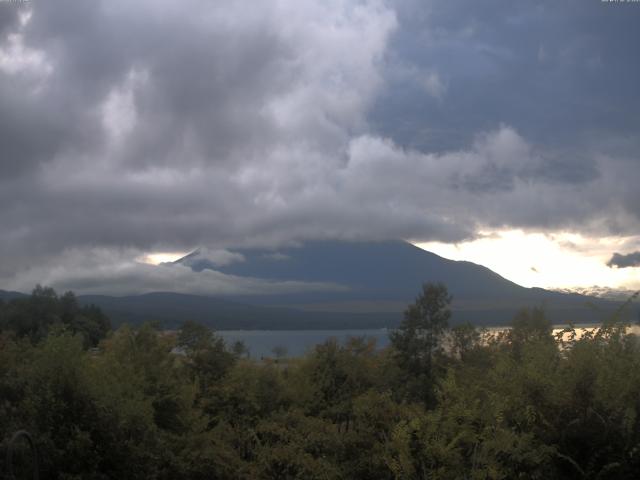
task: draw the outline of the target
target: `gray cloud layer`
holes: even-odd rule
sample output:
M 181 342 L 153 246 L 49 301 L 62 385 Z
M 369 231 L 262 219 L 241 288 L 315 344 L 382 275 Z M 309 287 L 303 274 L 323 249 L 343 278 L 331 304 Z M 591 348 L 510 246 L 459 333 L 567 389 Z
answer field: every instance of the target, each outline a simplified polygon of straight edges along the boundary
M 438 2 L 354 0 L 255 2 L 249 7 L 234 1 L 98 0 L 90 2 L 35 0 L 21 6 L 0 3 L 0 251 L 5 252 L 0 267 L 0 287 L 20 285 L 35 265 L 61 264 L 101 249 L 139 253 L 150 250 L 279 243 L 310 238 L 404 238 L 451 241 L 474 237 L 480 228 L 509 226 L 549 230 L 568 229 L 590 234 L 637 234 L 640 221 L 638 175 L 639 77 L 635 51 L 640 5 L 609 5 L 598 2 Z M 76 278 L 88 281 L 79 266 Z
M 61 291 L 72 290 L 80 294 L 96 294 L 107 293 L 115 295 L 140 294 L 161 291 L 207 295 L 213 294 L 224 295 L 250 294 L 257 295 L 312 291 L 341 291 L 347 287 L 331 283 L 288 281 L 274 281 L 229 275 L 211 270 L 195 272 L 187 265 L 174 264 L 157 266 L 142 263 L 135 260 L 136 252 L 125 249 L 108 249 L 94 248 L 89 250 L 83 249 L 70 249 L 65 251 L 63 255 L 43 264 L 36 265 L 22 271 L 12 279 L 11 287 L 18 291 L 29 292 L 37 283 L 54 286 Z
M 640 267 L 640 251 L 636 251 L 636 252 L 625 255 L 618 253 L 614 253 L 612 257 L 607 264 L 610 267 L 624 268 L 633 267 Z

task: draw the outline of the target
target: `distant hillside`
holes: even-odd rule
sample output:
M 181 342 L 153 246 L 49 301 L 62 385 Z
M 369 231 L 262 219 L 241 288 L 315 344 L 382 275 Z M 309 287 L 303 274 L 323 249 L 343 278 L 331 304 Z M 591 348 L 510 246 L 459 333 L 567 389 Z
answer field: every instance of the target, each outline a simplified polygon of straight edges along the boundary
M 611 288 L 594 285 L 594 286 L 585 287 L 567 288 L 561 289 L 563 288 L 553 289 L 555 291 L 563 293 L 577 293 L 581 295 L 616 301 L 624 301 L 630 298 L 636 291 L 624 288 Z
M 142 295 L 119 297 L 96 295 L 79 296 L 79 301 L 83 304 L 93 304 L 99 306 L 110 318 L 115 326 L 125 323 L 140 324 L 146 321 L 159 322 L 165 328 L 177 328 L 186 320 L 193 320 L 210 326 L 216 329 L 272 329 L 276 330 L 297 329 L 381 328 L 396 325 L 399 318 L 397 314 L 386 312 L 371 314 L 340 312 L 331 313 L 321 312 L 304 312 L 299 310 L 273 307 L 267 307 L 245 304 L 212 297 L 159 292 Z
M 8 291 L 0 290 L 0 299 L 7 301 L 16 298 L 26 297 L 26 294 L 18 292 L 12 291 Z

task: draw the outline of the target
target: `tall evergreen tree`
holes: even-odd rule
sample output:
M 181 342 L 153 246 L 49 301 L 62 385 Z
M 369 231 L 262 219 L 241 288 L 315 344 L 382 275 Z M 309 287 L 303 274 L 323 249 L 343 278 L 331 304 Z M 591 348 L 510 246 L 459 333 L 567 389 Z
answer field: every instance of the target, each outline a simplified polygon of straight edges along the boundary
M 445 285 L 438 283 L 425 283 L 422 287 L 422 292 L 416 299 L 415 303 L 409 306 L 404 314 L 404 319 L 398 329 L 390 334 L 390 338 L 398 364 L 412 380 L 407 385 L 411 394 L 419 396 L 429 403 L 432 398 L 432 386 L 434 374 L 434 357 L 441 347 L 441 341 L 447 328 L 451 313 L 449 306 L 452 299 Z

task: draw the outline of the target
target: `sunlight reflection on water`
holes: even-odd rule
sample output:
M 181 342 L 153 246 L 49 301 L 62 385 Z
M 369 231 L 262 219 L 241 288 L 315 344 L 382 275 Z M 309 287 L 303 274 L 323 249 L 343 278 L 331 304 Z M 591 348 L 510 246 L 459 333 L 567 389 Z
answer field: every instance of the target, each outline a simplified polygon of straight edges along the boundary
M 390 329 L 355 329 L 353 330 L 288 330 L 284 331 L 268 330 L 250 330 L 218 331 L 217 333 L 223 337 L 227 343 L 232 344 L 237 341 L 243 341 L 248 348 L 252 358 L 273 357 L 275 348 L 284 347 L 287 357 L 292 357 L 304 355 L 313 349 L 315 345 L 320 344 L 331 338 L 336 338 L 342 345 L 350 337 L 363 337 L 375 339 L 378 350 L 389 346 L 389 336 Z M 584 333 L 600 328 L 596 325 L 575 325 L 576 339 L 582 337 Z M 488 335 L 497 335 L 510 327 L 493 327 L 485 329 Z M 630 326 L 627 332 L 640 335 L 640 326 Z M 555 325 L 553 331 L 554 336 L 568 326 L 566 325 Z M 569 339 L 569 334 L 565 333 L 562 337 L 565 341 Z

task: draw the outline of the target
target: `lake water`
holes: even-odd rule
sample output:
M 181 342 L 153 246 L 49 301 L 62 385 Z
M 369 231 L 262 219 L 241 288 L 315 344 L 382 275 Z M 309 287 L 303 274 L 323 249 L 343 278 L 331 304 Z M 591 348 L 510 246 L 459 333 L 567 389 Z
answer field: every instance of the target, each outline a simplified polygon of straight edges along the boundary
M 349 337 L 358 337 L 375 338 L 378 348 L 385 348 L 389 343 L 387 329 L 359 329 L 357 330 L 293 330 L 275 331 L 271 330 L 223 331 L 216 331 L 218 335 L 222 336 L 228 344 L 238 341 L 243 341 L 248 348 L 251 358 L 274 357 L 273 349 L 277 347 L 284 347 L 287 351 L 286 356 L 290 357 L 303 355 L 312 349 L 315 345 L 323 343 L 330 338 L 335 338 L 343 344 Z
M 362 337 L 375 339 L 378 348 L 384 348 L 389 345 L 389 329 L 355 329 L 353 330 L 286 330 L 282 331 L 266 330 L 255 330 L 217 331 L 225 340 L 230 345 L 237 341 L 243 341 L 248 348 L 251 358 L 258 359 L 262 357 L 274 357 L 274 349 L 280 347 L 286 348 L 286 357 L 302 356 L 313 349 L 315 345 L 323 343 L 330 338 L 335 338 L 343 344 L 349 337 Z M 580 325 L 575 328 L 579 337 L 586 331 L 593 329 L 595 325 Z M 497 333 L 505 329 L 504 327 L 488 328 L 491 333 Z M 636 335 L 640 333 L 639 327 L 635 326 L 629 330 Z M 566 327 L 557 324 L 554 328 L 554 334 Z

